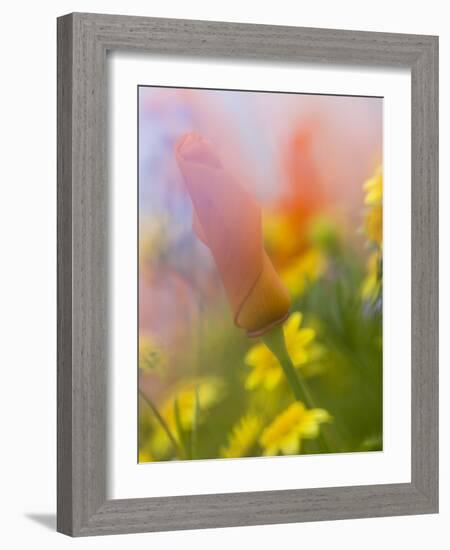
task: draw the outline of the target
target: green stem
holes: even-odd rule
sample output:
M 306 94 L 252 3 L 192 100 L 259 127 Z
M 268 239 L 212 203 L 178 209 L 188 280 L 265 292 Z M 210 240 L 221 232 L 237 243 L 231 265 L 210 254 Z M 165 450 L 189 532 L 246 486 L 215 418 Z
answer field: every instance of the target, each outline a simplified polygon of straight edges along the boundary
M 143 391 L 139 389 L 139 393 L 141 397 L 154 414 L 171 443 L 174 448 L 176 454 L 182 457 L 179 446 L 168 425 L 159 412 L 157 408 L 149 398 L 145 395 Z
M 282 368 L 296 400 L 304 402 L 309 409 L 316 408 L 315 402 L 306 382 L 303 378 L 296 370 L 291 360 L 287 350 L 284 338 L 284 334 L 282 326 L 278 326 L 273 329 L 262 337 L 263 342 L 272 352 L 278 360 Z M 331 447 L 327 438 L 321 431 L 319 437 L 326 452 L 331 452 Z
M 264 335 L 262 339 L 265 344 L 277 358 L 282 368 L 296 400 L 300 401 L 304 401 L 309 408 L 314 408 L 313 401 L 309 392 L 304 383 L 302 383 L 292 363 L 285 347 L 284 334 L 282 327 L 280 325 Z

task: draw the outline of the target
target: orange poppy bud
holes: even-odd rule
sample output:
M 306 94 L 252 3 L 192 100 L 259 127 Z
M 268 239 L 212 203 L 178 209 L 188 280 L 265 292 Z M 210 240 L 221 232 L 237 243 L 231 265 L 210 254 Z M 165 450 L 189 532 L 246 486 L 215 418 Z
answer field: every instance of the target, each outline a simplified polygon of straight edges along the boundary
M 175 155 L 193 205 L 193 228 L 198 237 L 210 250 L 213 256 L 227 295 L 236 325 L 246 330 L 250 336 L 259 336 L 288 317 L 290 298 L 287 290 L 281 281 L 263 247 L 261 216 L 261 208 L 248 192 L 227 173 L 213 149 L 202 137 L 194 133 L 189 133 L 180 138 L 175 146 Z

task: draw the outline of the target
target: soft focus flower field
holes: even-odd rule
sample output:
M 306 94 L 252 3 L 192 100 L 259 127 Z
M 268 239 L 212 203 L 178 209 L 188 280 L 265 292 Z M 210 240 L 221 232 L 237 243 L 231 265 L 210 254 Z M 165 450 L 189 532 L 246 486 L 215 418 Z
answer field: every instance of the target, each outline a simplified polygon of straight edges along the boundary
M 371 98 L 139 87 L 139 462 L 382 450 L 382 99 Z

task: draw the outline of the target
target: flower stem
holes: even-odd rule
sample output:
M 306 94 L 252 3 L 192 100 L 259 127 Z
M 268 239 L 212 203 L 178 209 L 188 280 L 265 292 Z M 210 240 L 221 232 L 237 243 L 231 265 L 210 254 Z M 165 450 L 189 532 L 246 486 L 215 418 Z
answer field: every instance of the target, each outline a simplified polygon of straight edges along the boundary
M 291 360 L 287 350 L 284 338 L 284 334 L 282 326 L 278 326 L 264 335 L 262 339 L 264 343 L 277 358 L 282 368 L 296 400 L 306 403 L 307 408 L 312 409 L 316 408 L 315 402 L 306 382 L 301 375 L 296 370 Z M 321 431 L 319 437 L 326 452 L 331 452 L 331 447 L 327 438 Z
M 149 398 L 145 395 L 143 391 L 139 389 L 139 393 L 141 397 L 147 405 L 151 410 L 163 429 L 175 450 L 175 453 L 182 457 L 183 453 L 181 452 L 178 444 L 169 427 L 159 412 L 157 408 Z
M 300 401 L 304 401 L 309 408 L 315 408 L 309 392 L 298 376 L 287 352 L 285 345 L 283 328 L 279 326 L 264 335 L 262 339 L 265 344 L 277 358 L 282 368 L 296 400 Z

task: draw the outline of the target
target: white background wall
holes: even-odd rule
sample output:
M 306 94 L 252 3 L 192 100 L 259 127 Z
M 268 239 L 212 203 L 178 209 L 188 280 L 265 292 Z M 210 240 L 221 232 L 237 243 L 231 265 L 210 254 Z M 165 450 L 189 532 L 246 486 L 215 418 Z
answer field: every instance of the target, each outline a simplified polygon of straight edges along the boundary
M 396 546 L 448 548 L 450 515 L 449 480 L 450 444 L 448 424 L 449 420 L 449 295 L 450 264 L 448 240 L 450 218 L 448 214 L 450 169 L 448 152 L 450 148 L 450 20 L 444 0 L 397 2 L 390 0 L 363 2 L 359 0 L 317 0 L 310 2 L 279 0 L 264 3 L 255 1 L 167 0 L 156 2 L 111 0 L 107 3 L 96 0 L 28 2 L 17 0 L 3 3 L 1 11 L 0 160 L 0 374 L 0 507 L 1 541 L 4 548 L 89 548 L 167 548 L 242 548 L 249 545 L 266 549 L 282 546 L 322 549 L 329 548 L 370 549 L 391 548 Z M 441 207 L 441 403 L 441 514 L 432 516 L 372 519 L 294 525 L 254 527 L 71 540 L 54 532 L 56 449 L 55 427 L 56 395 L 56 293 L 56 16 L 73 11 L 82 11 L 291 25 L 440 35 Z

